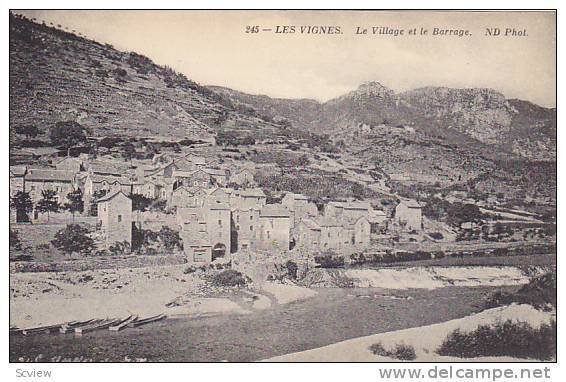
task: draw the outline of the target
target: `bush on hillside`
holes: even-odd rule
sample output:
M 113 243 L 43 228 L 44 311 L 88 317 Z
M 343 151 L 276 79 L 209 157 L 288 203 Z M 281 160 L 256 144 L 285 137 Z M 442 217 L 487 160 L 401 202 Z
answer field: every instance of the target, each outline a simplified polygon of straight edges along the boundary
M 500 306 L 509 305 L 513 303 L 524 304 L 528 304 L 538 309 L 549 310 L 556 308 L 557 298 L 557 288 L 556 271 L 554 271 L 532 278 L 528 284 L 524 285 L 515 293 L 508 293 L 499 291 L 490 296 L 485 305 L 486 308 L 492 308 Z
M 383 346 L 381 342 L 371 345 L 369 349 L 373 354 L 406 361 L 411 361 L 416 359 L 416 354 L 414 349 L 412 346 L 401 343 L 395 345 L 394 349 L 387 349 Z
M 549 324 L 543 324 L 538 328 L 533 328 L 527 323 L 508 320 L 502 323 L 497 323 L 493 326 L 481 325 L 476 330 L 465 333 L 458 329 L 450 333 L 436 352 L 443 356 L 453 356 L 463 358 L 472 358 L 486 356 L 508 356 L 525 359 L 549 360 L 556 359 L 556 324 L 554 320 Z
M 228 269 L 215 274 L 212 279 L 212 284 L 216 286 L 231 287 L 241 286 L 245 286 L 248 281 L 246 277 L 236 270 Z
M 70 224 L 63 229 L 57 232 L 54 239 L 51 242 L 54 247 L 67 254 L 76 253 L 82 253 L 84 254 L 92 252 L 95 248 L 94 241 L 89 235 L 89 230 L 86 228 L 78 224 Z

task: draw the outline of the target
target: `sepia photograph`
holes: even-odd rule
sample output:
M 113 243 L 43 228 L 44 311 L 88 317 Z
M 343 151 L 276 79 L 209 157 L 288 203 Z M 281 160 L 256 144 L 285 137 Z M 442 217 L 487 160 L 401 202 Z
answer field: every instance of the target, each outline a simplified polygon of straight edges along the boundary
M 373 362 L 462 363 L 557 362 L 557 10 L 61 10 L 9 9 L 9 23 L 9 153 L 9 268 L 9 363 L 30 363 Z

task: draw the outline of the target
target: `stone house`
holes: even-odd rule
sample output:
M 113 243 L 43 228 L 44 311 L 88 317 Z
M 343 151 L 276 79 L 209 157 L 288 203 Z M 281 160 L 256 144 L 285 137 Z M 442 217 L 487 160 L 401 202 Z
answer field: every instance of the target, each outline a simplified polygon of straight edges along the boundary
M 190 261 L 196 261 L 209 262 L 215 259 L 229 255 L 231 247 L 231 217 L 229 205 L 222 203 L 214 203 L 207 206 L 194 206 L 178 208 L 177 213 L 178 220 L 182 229 L 180 234 L 183 241 L 185 251 Z
M 125 193 L 120 190 L 116 190 L 106 195 L 98 200 L 98 222 L 97 226 L 102 234 L 105 244 L 109 246 L 117 242 L 127 242 L 131 244 L 132 238 L 132 201 Z
M 257 236 L 256 248 L 265 251 L 285 251 L 289 250 L 290 238 L 290 215 L 288 210 L 282 205 L 269 204 L 262 207 L 259 214 L 259 224 Z
M 183 242 L 184 252 L 187 257 L 188 262 L 212 262 L 212 247 L 207 228 L 207 224 L 201 210 L 196 208 L 186 210 L 185 212 L 189 212 L 184 219 L 184 223 L 181 226 L 180 236 Z
M 75 190 L 75 174 L 71 171 L 47 169 L 28 169 L 24 177 L 24 191 L 28 192 L 33 202 L 36 203 L 42 198 L 42 191 L 47 190 L 51 190 L 56 192 L 57 199 L 61 203 L 65 203 L 67 194 Z
M 366 217 L 361 217 L 346 224 L 349 231 L 351 231 L 350 243 L 352 247 L 351 250 L 363 250 L 368 248 L 370 244 L 371 234 L 371 225 L 369 221 Z
M 14 196 L 17 192 L 21 191 L 23 192 L 25 188 L 25 184 L 24 180 L 27 172 L 27 166 L 10 166 L 9 170 L 10 184 L 9 182 L 10 192 L 10 197 Z
M 83 163 L 81 159 L 77 158 L 70 157 L 66 157 L 59 161 L 55 164 L 55 168 L 58 170 L 71 171 L 69 172 L 77 173 L 81 171 L 83 171 Z
M 85 166 L 88 173 L 95 175 L 106 176 L 121 177 L 127 172 L 125 168 L 125 164 L 121 163 L 119 165 L 115 163 L 109 162 L 91 162 Z
M 201 187 L 208 188 L 212 183 L 212 176 L 203 170 L 202 169 L 198 169 L 194 171 L 174 170 L 172 173 L 172 178 L 174 178 L 178 187 L 182 185 L 192 187 L 200 186 Z
M 232 249 L 232 253 L 241 250 L 255 250 L 255 246 L 257 241 L 257 237 L 260 209 L 256 207 L 251 207 L 246 209 L 237 209 L 239 208 L 232 209 L 232 220 L 231 224 L 232 230 L 232 237 L 231 241 Z
M 267 199 L 265 194 L 261 188 L 245 188 L 247 189 L 234 190 L 232 194 L 230 203 L 233 207 L 241 209 L 247 209 L 253 207 L 261 207 L 266 205 L 266 201 Z
M 139 194 L 151 199 L 158 199 L 161 195 L 161 188 L 160 184 L 156 181 L 149 179 L 148 180 L 135 182 L 132 183 L 132 194 Z
M 408 230 L 414 230 L 418 231 L 422 230 L 423 226 L 422 212 L 422 208 L 421 204 L 413 200 L 401 200 L 399 204 L 395 207 L 395 219 L 397 223 L 404 227 Z
M 364 217 L 369 218 L 370 212 L 372 209 L 369 203 L 365 202 L 329 202 L 325 207 L 324 211 L 324 215 L 331 218 L 336 219 L 356 219 L 363 216 Z
M 350 234 L 345 231 L 342 223 L 334 218 L 324 216 L 317 219 L 316 221 L 321 230 L 320 237 L 320 251 L 334 251 L 341 253 L 344 247 L 348 246 L 350 242 Z
M 318 214 L 318 210 L 317 206 L 313 203 L 309 202 L 308 197 L 302 194 L 288 192 L 282 199 L 281 203 L 290 211 L 292 219 L 291 220 L 291 228 L 295 227 L 301 220 L 311 218 L 315 218 Z
M 198 203 L 195 198 L 195 194 L 189 187 L 181 186 L 174 190 L 169 201 L 168 205 L 171 207 L 183 208 L 184 207 L 194 206 Z
M 303 219 L 295 226 L 294 235 L 295 242 L 295 246 L 303 249 L 311 251 L 315 251 L 320 250 L 321 232 L 321 227 L 315 220 L 311 219 Z
M 210 176 L 210 180 L 212 184 L 220 186 L 223 186 L 227 184 L 228 176 L 226 172 L 226 170 L 209 168 L 204 168 L 203 171 Z
M 230 175 L 229 182 L 241 186 L 251 186 L 255 185 L 254 176 L 253 172 L 249 169 L 245 169 L 247 168 L 237 171 Z
M 231 213 L 229 205 L 224 203 L 211 203 L 205 207 L 205 217 L 209 239 L 212 245 L 212 260 L 219 258 L 225 257 L 230 254 L 231 246 Z
M 103 190 L 109 193 L 116 191 L 121 191 L 128 196 L 132 191 L 132 182 L 128 178 L 122 177 L 108 176 L 92 174 L 89 173 L 84 180 L 84 193 L 85 199 L 90 199 L 97 192 Z

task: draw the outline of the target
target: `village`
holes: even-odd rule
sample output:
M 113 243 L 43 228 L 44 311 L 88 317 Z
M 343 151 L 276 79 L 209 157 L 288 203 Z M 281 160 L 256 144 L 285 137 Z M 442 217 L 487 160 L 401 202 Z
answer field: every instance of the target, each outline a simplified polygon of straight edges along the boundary
M 188 154 L 168 159 L 168 154 L 154 156 L 151 165 L 140 164 L 130 171 L 124 170 L 125 163 L 68 157 L 60 159 L 50 168 L 39 168 L 31 166 L 10 166 L 11 194 L 28 193 L 34 206 L 30 214 L 32 223 L 39 224 L 57 221 L 58 217 L 79 222 L 94 222 L 101 247 L 107 248 L 118 243 L 132 244 L 132 224 L 157 229 L 166 226 L 179 232 L 183 242 L 184 252 L 189 262 L 210 262 L 238 251 L 258 251 L 268 253 L 291 250 L 296 247 L 313 252 L 331 251 L 345 255 L 366 250 L 370 247 L 371 233 L 387 225 L 388 219 L 384 211 L 373 209 L 368 201 L 330 201 L 321 210 L 304 195 L 287 191 L 278 203 L 267 203 L 266 193 L 254 183 L 254 168 L 227 169 L 198 155 Z M 54 200 L 63 205 L 69 195 L 78 192 L 85 207 L 79 216 L 71 218 L 69 213 L 51 212 L 49 217 L 37 207 L 46 191 L 52 191 Z M 409 231 L 418 231 L 422 229 L 421 207 L 417 202 L 403 201 L 396 208 L 395 219 Z M 162 212 L 133 211 L 132 194 L 141 195 L 154 203 L 164 205 Z

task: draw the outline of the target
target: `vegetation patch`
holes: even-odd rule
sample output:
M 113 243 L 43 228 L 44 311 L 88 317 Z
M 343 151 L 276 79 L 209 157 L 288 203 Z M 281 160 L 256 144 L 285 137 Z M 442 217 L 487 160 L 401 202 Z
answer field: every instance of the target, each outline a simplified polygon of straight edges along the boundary
M 416 359 L 416 354 L 414 349 L 412 346 L 401 343 L 395 345 L 395 347 L 391 349 L 387 349 L 383 346 L 381 341 L 370 346 L 369 349 L 373 354 L 396 359 L 406 361 L 411 361 Z
M 532 278 L 529 283 L 523 286 L 515 293 L 510 293 L 498 291 L 488 298 L 485 304 L 486 308 L 492 308 L 500 306 L 509 305 L 513 303 L 524 304 L 529 304 L 536 308 L 549 311 L 550 310 L 556 309 L 557 295 L 557 289 L 556 270 L 551 271 L 551 272 Z
M 554 320 L 549 324 L 543 324 L 538 328 L 533 328 L 527 323 L 508 320 L 502 323 L 498 323 L 493 326 L 482 325 L 472 332 L 464 333 L 458 329 L 450 333 L 436 352 L 440 355 L 464 358 L 472 358 L 484 356 L 508 356 L 525 359 L 550 360 L 556 359 L 556 324 Z
M 216 286 L 223 287 L 239 287 L 244 286 L 248 283 L 248 279 L 241 273 L 235 270 L 227 269 L 215 274 L 212 278 L 212 284 Z

